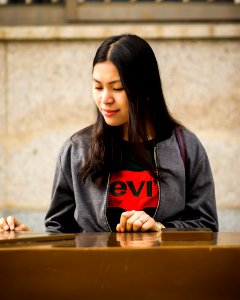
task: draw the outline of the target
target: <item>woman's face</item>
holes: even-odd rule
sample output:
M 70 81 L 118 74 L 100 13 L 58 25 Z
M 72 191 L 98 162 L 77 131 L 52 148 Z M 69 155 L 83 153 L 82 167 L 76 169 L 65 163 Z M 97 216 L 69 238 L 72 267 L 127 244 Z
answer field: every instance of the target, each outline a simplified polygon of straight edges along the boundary
M 129 108 L 128 99 L 125 91 L 121 82 L 119 74 L 117 69 L 113 63 L 109 61 L 98 63 L 94 66 L 93 73 L 93 97 L 96 104 L 98 108 L 102 114 L 107 124 L 111 126 L 123 126 L 123 137 L 127 138 L 128 125 L 129 117 Z

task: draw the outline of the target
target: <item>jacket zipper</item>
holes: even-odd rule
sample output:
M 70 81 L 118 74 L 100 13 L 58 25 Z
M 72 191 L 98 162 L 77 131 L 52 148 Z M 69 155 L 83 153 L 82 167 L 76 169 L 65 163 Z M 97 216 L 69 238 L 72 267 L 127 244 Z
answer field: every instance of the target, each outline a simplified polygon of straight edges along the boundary
M 158 190 L 158 203 L 157 207 L 153 216 L 154 221 L 155 219 L 155 217 L 158 211 L 160 204 L 161 197 L 160 196 L 160 185 L 159 180 L 157 180 Z M 158 162 L 156 150 L 156 145 L 154 148 L 154 160 L 156 168 L 157 174 L 159 176 L 158 166 Z
M 109 186 L 110 174 L 109 173 L 107 183 L 107 187 L 105 195 L 105 200 L 104 198 L 105 202 L 105 207 L 104 212 L 107 225 L 110 232 L 112 232 L 111 228 L 108 222 L 107 215 L 108 198 Z

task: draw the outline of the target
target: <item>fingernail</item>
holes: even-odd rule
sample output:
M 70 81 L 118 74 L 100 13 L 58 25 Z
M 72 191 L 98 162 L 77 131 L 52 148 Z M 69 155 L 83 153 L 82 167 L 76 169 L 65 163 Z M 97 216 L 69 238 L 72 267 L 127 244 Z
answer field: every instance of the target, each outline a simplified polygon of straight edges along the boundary
M 14 230 L 14 226 L 12 224 L 10 227 L 10 230 Z
M 8 224 L 7 226 L 6 224 L 4 227 L 4 230 L 8 230 L 9 228 Z

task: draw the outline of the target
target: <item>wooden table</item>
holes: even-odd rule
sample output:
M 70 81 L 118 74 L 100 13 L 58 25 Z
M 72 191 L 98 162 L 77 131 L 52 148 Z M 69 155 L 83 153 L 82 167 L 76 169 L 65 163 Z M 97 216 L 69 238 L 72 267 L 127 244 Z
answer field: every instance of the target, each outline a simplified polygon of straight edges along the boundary
M 240 299 L 240 233 L 231 233 L 185 232 L 167 231 L 161 234 L 155 233 L 87 233 L 63 235 L 27 234 L 4 233 L 0 234 L 0 267 L 1 299 L 44 299 L 79 299 L 83 300 L 94 299 L 114 300 L 143 299 L 161 299 L 165 300 L 178 299 L 199 299 L 203 300 L 234 299 Z

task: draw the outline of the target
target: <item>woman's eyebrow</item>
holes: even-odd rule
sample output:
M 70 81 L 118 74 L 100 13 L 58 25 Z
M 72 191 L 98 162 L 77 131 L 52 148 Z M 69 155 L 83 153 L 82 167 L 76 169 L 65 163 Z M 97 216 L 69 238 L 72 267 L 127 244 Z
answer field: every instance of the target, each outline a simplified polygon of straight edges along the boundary
M 109 85 L 120 82 L 122 81 L 119 79 L 117 79 L 115 80 L 108 82 L 108 84 L 111 84 Z M 102 82 L 98 80 L 94 78 L 93 77 L 93 81 L 98 82 L 96 83 L 100 83 Z

